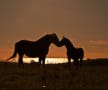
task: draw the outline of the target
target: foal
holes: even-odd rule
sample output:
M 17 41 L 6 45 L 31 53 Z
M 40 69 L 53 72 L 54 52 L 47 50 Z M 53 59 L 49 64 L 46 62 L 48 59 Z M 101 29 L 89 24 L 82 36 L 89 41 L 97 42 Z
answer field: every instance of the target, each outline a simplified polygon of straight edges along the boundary
M 71 59 L 75 60 L 74 61 L 74 65 L 78 65 L 80 60 L 80 65 L 82 65 L 83 58 L 84 56 L 84 52 L 83 48 L 75 48 L 71 42 L 70 40 L 65 37 L 64 36 L 60 43 L 62 47 L 62 44 L 63 46 L 64 44 L 67 49 L 67 53 L 68 63 L 70 64 L 71 63 Z

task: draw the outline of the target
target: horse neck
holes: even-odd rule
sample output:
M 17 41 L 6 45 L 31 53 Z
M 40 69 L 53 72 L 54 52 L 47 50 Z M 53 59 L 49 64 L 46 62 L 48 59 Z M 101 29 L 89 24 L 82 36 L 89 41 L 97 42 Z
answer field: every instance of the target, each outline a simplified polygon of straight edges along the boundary
M 54 44 L 59 47 L 63 46 L 59 43 L 59 40 L 55 41 L 57 42 L 51 42 Z
M 69 50 L 72 49 L 70 50 L 74 49 L 74 48 L 73 44 L 69 41 L 67 41 L 66 43 L 65 41 L 65 45 L 68 50 Z
M 44 45 L 45 46 L 50 47 L 48 46 L 52 43 L 48 36 L 45 36 L 41 38 L 35 42 L 36 44 L 39 43 Z
M 50 39 L 50 43 L 52 43 L 59 47 L 62 45 L 60 43 L 58 37 L 54 37 L 56 38 L 52 38 Z

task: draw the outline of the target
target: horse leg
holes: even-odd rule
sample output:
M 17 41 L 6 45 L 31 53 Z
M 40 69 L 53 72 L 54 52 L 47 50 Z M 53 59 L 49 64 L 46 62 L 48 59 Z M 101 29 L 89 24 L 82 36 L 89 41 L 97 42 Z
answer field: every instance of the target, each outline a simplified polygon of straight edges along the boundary
M 19 55 L 18 64 L 19 68 L 21 65 L 23 68 L 23 55 L 21 55 L 23 54 Z
M 45 56 L 41 56 L 43 57 L 39 57 L 39 61 L 40 65 L 42 61 L 43 66 L 45 63 Z
M 78 59 L 74 59 L 74 64 L 75 66 L 79 65 L 79 63 Z
M 71 67 L 71 57 L 68 56 L 68 65 L 70 69 Z
M 74 69 L 75 71 L 79 71 L 80 69 L 80 63 L 78 59 L 74 59 Z
M 42 57 L 43 65 L 45 65 L 45 60 L 46 56 L 44 56 Z
M 83 61 L 81 57 L 80 60 L 80 66 L 82 66 Z
M 67 53 L 68 63 L 69 64 L 71 64 L 71 58 Z
M 41 57 L 39 57 L 39 63 L 41 66 Z

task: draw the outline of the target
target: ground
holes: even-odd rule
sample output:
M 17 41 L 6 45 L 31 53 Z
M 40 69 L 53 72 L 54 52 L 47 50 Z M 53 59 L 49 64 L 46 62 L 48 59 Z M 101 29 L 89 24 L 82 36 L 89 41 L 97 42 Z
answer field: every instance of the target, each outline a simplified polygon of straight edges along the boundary
M 67 64 L 48 64 L 43 67 L 42 65 L 40 66 L 36 63 L 28 64 L 24 64 L 24 68 L 18 68 L 17 63 L 12 63 L 0 62 L 0 90 L 108 90 L 108 60 L 104 60 L 105 59 L 101 60 L 92 60 L 84 61 L 83 66 L 79 68 L 75 68 L 72 63 L 70 69 Z

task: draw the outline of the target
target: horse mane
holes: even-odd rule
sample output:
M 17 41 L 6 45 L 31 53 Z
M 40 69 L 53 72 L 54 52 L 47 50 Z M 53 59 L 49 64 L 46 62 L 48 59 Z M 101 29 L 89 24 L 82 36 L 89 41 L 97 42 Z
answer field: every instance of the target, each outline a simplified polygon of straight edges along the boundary
M 48 37 L 51 36 L 55 36 L 57 34 L 53 33 L 51 34 L 47 34 L 35 41 L 37 41 L 37 42 L 48 38 L 49 39 Z
M 62 38 L 67 42 L 65 43 L 68 47 L 72 47 L 73 48 L 74 47 L 70 40 L 68 38 L 64 37 Z
M 37 40 L 35 41 L 37 42 L 47 38 L 49 35 L 47 35 L 49 34 L 45 35 Z

